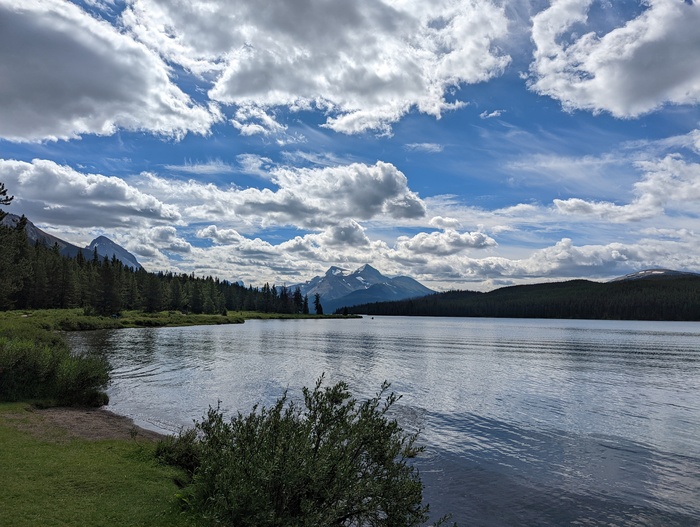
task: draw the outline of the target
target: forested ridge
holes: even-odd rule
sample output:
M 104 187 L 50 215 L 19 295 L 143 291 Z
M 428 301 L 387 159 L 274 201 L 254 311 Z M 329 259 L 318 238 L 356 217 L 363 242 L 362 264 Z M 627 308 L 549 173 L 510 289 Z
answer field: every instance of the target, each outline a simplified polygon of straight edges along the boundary
M 485 293 L 469 291 L 451 291 L 408 300 L 365 304 L 346 308 L 347 312 L 355 314 L 413 316 L 484 317 L 517 318 L 604 319 L 635 320 L 700 320 L 700 276 L 685 275 L 676 277 L 664 277 L 603 283 L 584 280 L 506 287 Z
M 28 243 L 25 227 L 27 219 L 23 217 L 16 227 L 0 227 L 0 310 L 21 309 L 84 308 L 97 314 L 112 315 L 124 310 L 142 310 L 148 312 L 167 310 L 179 310 L 184 312 L 214 314 L 232 310 L 258 311 L 269 313 L 309 313 L 308 297 L 302 295 L 299 289 L 290 290 L 285 287 L 277 288 L 266 283 L 262 288 L 247 287 L 215 278 L 165 272 L 152 273 L 127 267 L 117 259 L 100 258 L 95 250 L 92 258 L 85 258 L 81 252 L 74 259 L 60 255 L 58 246 L 51 247 Z

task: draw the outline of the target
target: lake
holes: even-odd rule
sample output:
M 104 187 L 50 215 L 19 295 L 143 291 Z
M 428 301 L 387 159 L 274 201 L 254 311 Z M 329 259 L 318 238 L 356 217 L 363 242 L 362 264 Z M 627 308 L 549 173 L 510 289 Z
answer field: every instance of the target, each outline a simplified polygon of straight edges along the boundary
M 102 350 L 113 366 L 109 408 L 148 428 L 172 433 L 204 417 L 209 405 L 220 405 L 227 414 L 246 413 L 256 404 L 271 405 L 286 389 L 293 398 L 324 373 L 328 383 L 345 380 L 358 399 L 374 395 L 384 379 L 392 383 L 392 390 L 403 396 L 394 415 L 406 430 L 420 429 L 426 451 L 416 462 L 426 487 L 424 497 L 437 517 L 450 511 L 460 526 L 534 525 L 700 526 L 700 323 L 613 321 L 367 317 L 358 319 L 248 321 L 241 325 L 103 331 L 68 334 L 73 349 Z

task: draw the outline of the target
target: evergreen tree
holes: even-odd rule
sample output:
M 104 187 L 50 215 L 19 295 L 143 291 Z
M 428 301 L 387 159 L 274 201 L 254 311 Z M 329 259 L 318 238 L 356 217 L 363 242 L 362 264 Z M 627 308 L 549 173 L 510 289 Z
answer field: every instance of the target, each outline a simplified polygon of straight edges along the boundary
M 32 263 L 30 257 L 31 248 L 28 242 L 25 229 L 27 221 L 26 217 L 22 216 L 15 227 L 8 227 L 0 226 L 0 276 L 0 309 L 11 309 L 15 307 L 22 307 L 26 303 L 24 294 L 32 274 Z
M 300 287 L 298 285 L 294 290 L 292 297 L 294 308 L 294 313 L 303 313 L 303 298 Z
M 147 274 L 146 277 L 144 295 L 144 305 L 143 307 L 146 312 L 159 312 L 162 308 L 162 293 L 163 291 L 162 284 L 157 275 L 153 274 Z
M 121 263 L 113 257 L 111 263 L 105 255 L 99 273 L 98 297 L 97 308 L 98 312 L 104 315 L 118 314 L 121 309 L 121 293 L 118 281 L 118 269 Z
M 4 183 L 0 182 L 0 206 L 6 206 L 10 204 L 14 198 L 14 196 L 8 196 L 8 191 L 5 187 Z M 0 209 L 0 222 L 8 214 Z
M 323 315 L 323 309 L 322 305 L 320 301 L 320 294 L 316 293 L 314 297 L 314 305 L 316 312 L 316 314 L 321 315 Z

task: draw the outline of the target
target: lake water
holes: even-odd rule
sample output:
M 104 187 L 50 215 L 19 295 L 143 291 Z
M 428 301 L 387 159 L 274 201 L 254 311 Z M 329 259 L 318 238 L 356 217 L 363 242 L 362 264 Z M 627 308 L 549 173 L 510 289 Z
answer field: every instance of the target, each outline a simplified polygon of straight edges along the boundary
M 68 335 L 74 349 L 98 349 L 106 353 L 114 369 L 109 408 L 151 429 L 173 432 L 202 418 L 219 400 L 225 413 L 248 412 L 254 404 L 270 405 L 287 389 L 292 397 L 299 397 L 301 386 L 312 386 L 324 372 L 329 384 L 344 379 L 358 398 L 374 395 L 385 379 L 401 397 L 395 416 L 406 430 L 422 429 L 421 440 L 427 450 L 416 462 L 426 487 L 423 495 L 437 517 L 450 511 L 460 526 L 571 525 L 594 526 L 700 526 L 700 323 L 369 317 L 353 320 L 286 320 L 248 321 L 242 325 L 85 332 Z

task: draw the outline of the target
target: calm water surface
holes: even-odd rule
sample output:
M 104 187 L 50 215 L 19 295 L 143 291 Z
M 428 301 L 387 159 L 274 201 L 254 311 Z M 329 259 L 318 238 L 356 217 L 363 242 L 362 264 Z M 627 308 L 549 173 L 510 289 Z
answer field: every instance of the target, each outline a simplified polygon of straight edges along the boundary
M 106 353 L 115 370 L 109 392 L 111 410 L 131 417 L 140 425 L 170 433 L 199 419 L 219 401 L 226 413 L 247 412 L 256 404 L 270 405 L 287 389 L 294 398 L 324 372 L 329 383 L 346 380 L 357 397 L 373 396 L 383 380 L 391 381 L 393 391 L 403 395 L 395 416 L 407 430 L 421 429 L 426 452 L 417 462 L 426 488 L 423 496 L 437 515 L 452 511 L 454 520 L 463 526 L 540 525 L 700 526 L 700 323 L 369 317 L 359 320 L 288 320 L 248 321 L 242 325 L 87 332 L 68 335 L 74 349 L 98 349 Z

